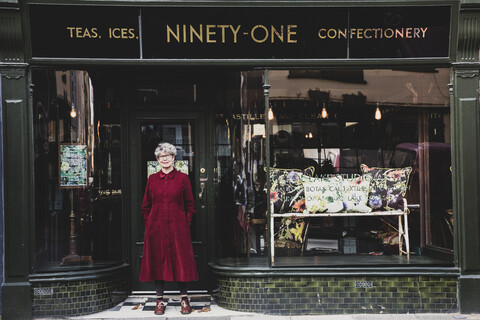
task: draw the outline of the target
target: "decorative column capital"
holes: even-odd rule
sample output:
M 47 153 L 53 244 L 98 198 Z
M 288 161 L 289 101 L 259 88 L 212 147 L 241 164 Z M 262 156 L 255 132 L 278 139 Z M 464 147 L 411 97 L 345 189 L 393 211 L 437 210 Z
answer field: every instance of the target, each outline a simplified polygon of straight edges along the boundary
M 13 8 L 0 8 L 0 63 L 13 63 L 17 64 L 25 61 L 23 38 L 20 10 Z
M 458 28 L 458 51 L 457 62 L 476 62 L 480 61 L 480 7 L 476 10 L 461 10 L 459 19 Z

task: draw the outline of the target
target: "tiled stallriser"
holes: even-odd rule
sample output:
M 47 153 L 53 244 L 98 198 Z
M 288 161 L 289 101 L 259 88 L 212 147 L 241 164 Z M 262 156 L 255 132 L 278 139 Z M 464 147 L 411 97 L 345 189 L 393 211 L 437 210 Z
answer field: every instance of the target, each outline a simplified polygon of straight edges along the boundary
M 296 277 L 243 278 L 217 276 L 218 293 L 214 296 L 220 306 L 232 310 L 284 315 L 333 314 L 350 314 L 369 313 L 373 314 L 388 313 L 393 314 L 404 313 L 457 312 L 457 279 L 453 277 L 428 277 L 424 276 L 408 277 Z M 370 282 L 374 286 L 370 288 L 355 288 L 355 282 Z
M 112 307 L 127 298 L 127 284 L 125 279 L 113 278 L 111 279 L 89 280 L 62 282 L 46 282 L 36 283 L 32 286 L 33 308 L 32 313 L 33 317 L 59 317 L 83 315 L 102 311 Z

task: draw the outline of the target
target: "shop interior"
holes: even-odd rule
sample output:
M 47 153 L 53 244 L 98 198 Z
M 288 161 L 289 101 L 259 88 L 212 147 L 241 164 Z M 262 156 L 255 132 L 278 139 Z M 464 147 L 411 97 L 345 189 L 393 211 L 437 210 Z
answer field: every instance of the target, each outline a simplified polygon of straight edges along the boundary
M 381 69 L 288 69 L 268 70 L 268 78 L 264 69 L 240 70 L 218 68 L 206 70 L 199 68 L 117 71 L 106 69 L 78 70 L 57 70 L 40 68 L 32 70 L 36 202 L 35 207 L 35 271 L 91 268 L 120 263 L 126 259 L 127 244 L 122 239 L 132 213 L 126 212 L 122 190 L 128 182 L 122 175 L 126 164 L 122 155 L 127 149 L 124 139 L 125 111 L 134 108 L 161 108 L 180 106 L 208 110 L 208 159 L 211 169 L 209 213 L 213 218 L 211 255 L 217 264 L 229 266 L 269 266 L 269 248 L 267 214 L 270 199 L 267 188 L 267 161 L 271 168 L 302 171 L 313 167 L 312 176 L 319 178 L 329 175 L 361 176 L 361 164 L 381 168 L 412 168 L 408 178 L 405 197 L 409 206 L 410 249 L 412 256 L 410 260 L 398 255 L 398 233 L 394 219 L 387 217 L 340 217 L 297 220 L 307 226 L 302 231 L 300 243 L 281 230 L 285 223 L 278 219 L 274 222 L 276 267 L 311 267 L 431 265 L 453 266 L 453 223 L 451 169 L 450 112 L 448 89 L 449 68 Z M 61 144 L 86 146 L 85 178 L 74 187 L 62 183 Z M 175 128 L 164 126 L 155 134 L 158 142 L 175 136 Z M 265 107 L 264 83 L 270 84 L 267 111 Z M 193 153 L 187 151 L 190 165 L 195 161 Z M 72 251 L 72 232 L 76 244 Z

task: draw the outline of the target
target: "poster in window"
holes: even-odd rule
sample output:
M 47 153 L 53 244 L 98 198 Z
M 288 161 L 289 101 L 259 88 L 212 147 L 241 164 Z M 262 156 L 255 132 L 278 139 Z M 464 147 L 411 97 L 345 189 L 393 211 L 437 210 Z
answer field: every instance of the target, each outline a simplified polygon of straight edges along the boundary
M 88 178 L 87 153 L 87 145 L 79 144 L 60 144 L 59 155 L 59 188 L 82 188 L 87 186 Z

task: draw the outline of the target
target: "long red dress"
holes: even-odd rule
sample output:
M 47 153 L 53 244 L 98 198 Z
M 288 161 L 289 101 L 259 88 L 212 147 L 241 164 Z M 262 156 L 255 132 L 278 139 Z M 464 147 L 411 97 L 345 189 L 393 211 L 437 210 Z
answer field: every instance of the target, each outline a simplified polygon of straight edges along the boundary
M 157 280 L 188 282 L 198 280 L 198 274 L 194 257 L 189 225 L 195 212 L 194 201 L 190 181 L 187 175 L 174 169 L 171 173 L 166 174 L 161 171 L 149 177 L 142 205 L 142 213 L 145 226 L 143 255 L 139 280 L 147 282 Z

